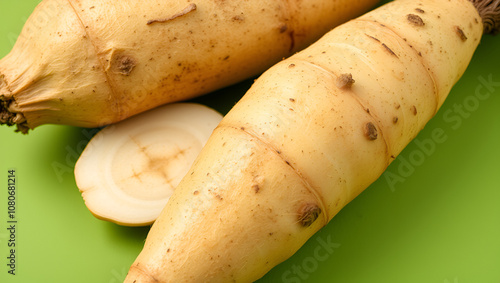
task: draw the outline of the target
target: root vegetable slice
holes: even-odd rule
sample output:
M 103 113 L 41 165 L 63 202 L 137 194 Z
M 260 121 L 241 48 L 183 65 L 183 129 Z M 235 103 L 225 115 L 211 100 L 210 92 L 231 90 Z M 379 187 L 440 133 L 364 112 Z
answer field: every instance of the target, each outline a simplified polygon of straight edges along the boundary
M 202 105 L 193 103 L 179 103 L 166 105 L 105 128 L 92 138 L 75 165 L 75 179 L 87 207 L 97 218 L 128 226 L 144 226 L 154 222 L 183 176 L 187 173 L 192 164 L 211 134 L 222 118 L 221 114 L 212 109 Z

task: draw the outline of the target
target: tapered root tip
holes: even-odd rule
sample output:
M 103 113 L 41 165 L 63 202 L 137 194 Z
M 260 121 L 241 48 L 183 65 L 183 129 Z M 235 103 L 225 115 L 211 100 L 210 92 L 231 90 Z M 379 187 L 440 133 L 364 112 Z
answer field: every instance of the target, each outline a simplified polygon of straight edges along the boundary
M 473 3 L 482 19 L 484 28 L 484 34 L 490 34 L 497 35 L 500 31 L 500 0 L 468 0 Z

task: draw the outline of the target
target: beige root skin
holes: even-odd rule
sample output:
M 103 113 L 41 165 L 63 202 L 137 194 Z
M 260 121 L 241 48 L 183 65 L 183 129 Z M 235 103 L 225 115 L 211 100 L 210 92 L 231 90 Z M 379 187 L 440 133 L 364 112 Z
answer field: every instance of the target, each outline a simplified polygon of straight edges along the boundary
M 175 192 L 150 231 L 143 250 L 132 266 L 125 282 L 253 282 L 298 250 L 308 238 L 325 225 L 348 203 L 379 177 L 390 163 L 436 113 L 452 86 L 462 75 L 480 40 L 483 28 L 476 11 L 469 1 L 398 0 L 335 29 L 307 49 L 277 64 L 262 75 L 222 121 Z M 461 28 L 467 40 L 455 32 L 457 26 Z
M 237 281 L 250 282 L 255 280 L 254 276 L 264 270 L 269 270 L 277 263 L 292 255 L 297 249 L 296 242 L 304 243 L 313 233 L 327 223 L 326 214 L 310 207 L 322 207 L 324 212 L 323 204 L 312 194 L 311 188 L 277 152 L 261 141 L 239 128 L 225 126 L 217 129 L 214 133 L 203 157 L 197 160 L 187 176 L 176 189 L 183 191 L 168 201 L 166 210 L 173 212 L 155 223 L 147 240 L 156 243 L 152 246 L 147 244 L 145 249 L 147 260 L 136 262 L 126 281 L 130 283 L 140 279 L 155 280 L 162 282 L 230 282 Z M 222 156 L 217 150 L 209 150 L 221 146 L 228 149 Z M 304 221 L 304 219 L 313 219 L 316 221 Z M 275 189 L 279 186 L 283 186 L 282 190 Z M 268 174 L 276 170 L 280 173 Z M 186 272 L 188 268 L 194 272 Z
M 18 124 L 23 132 L 43 124 L 64 124 L 85 127 L 99 127 L 120 121 L 131 116 L 166 103 L 189 99 L 235 83 L 264 71 L 273 64 L 311 43 L 333 27 L 364 12 L 375 4 L 376 0 L 353 0 L 327 1 L 323 0 L 295 1 L 219 1 L 199 0 L 195 1 L 127 0 L 120 1 L 70 0 L 43 0 L 27 22 L 12 51 L 0 61 L 1 96 L 8 97 L 8 107 L 1 106 L 1 122 L 9 125 Z M 27 121 L 13 120 L 19 114 Z

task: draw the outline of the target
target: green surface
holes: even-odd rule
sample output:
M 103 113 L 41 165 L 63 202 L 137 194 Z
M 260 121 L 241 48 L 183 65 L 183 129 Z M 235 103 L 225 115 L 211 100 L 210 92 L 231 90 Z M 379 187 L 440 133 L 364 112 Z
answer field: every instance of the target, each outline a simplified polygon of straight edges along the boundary
M 439 113 L 393 163 L 384 175 L 344 209 L 324 228 L 308 241 L 304 247 L 290 259 L 273 269 L 260 282 L 417 283 L 425 282 L 448 283 L 500 283 L 500 116 L 498 112 L 500 108 L 500 38 L 485 36 L 466 73 L 455 87 Z M 141 249 L 149 228 L 126 228 L 95 219 L 87 210 L 76 187 L 72 171 L 77 158 L 94 131 L 75 127 L 46 125 L 38 128 L 26 136 L 14 133 L 12 128 L 0 127 L 0 282 L 97 282 L 108 283 L 122 282 L 130 265 Z M 38 1 L 34 0 L 12 1 L 0 0 L 0 58 L 8 53 L 28 16 Z M 8 275 L 9 238 L 7 177 L 9 168 L 16 171 L 17 197 L 15 217 L 16 222 L 16 276 Z M 251 82 L 249 81 L 198 100 L 223 112 L 236 102 Z

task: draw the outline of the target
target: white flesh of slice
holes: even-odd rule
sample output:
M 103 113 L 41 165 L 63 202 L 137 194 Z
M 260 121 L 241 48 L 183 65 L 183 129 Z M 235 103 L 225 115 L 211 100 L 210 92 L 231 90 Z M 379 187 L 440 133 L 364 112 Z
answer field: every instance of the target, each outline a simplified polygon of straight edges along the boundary
M 193 103 L 175 103 L 156 108 L 105 128 L 92 138 L 75 165 L 75 180 L 87 207 L 97 218 L 128 226 L 142 226 L 152 224 L 165 205 L 177 185 L 188 171 L 201 149 L 205 144 L 212 132 L 222 119 L 222 115 L 209 107 Z

